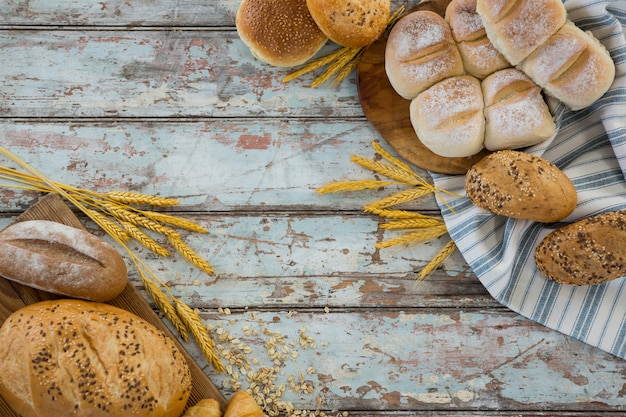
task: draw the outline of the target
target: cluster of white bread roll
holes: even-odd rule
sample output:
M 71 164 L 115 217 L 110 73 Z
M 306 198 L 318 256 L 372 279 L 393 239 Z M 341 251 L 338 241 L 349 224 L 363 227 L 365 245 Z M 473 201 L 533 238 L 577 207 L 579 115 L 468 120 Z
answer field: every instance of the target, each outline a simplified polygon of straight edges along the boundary
M 466 157 L 474 155 L 485 148 L 491 151 L 522 148 L 542 142 L 553 137 L 557 127 L 544 99 L 543 92 L 559 100 L 574 111 L 587 107 L 605 94 L 615 78 L 615 65 L 608 52 L 593 35 L 580 29 L 567 19 L 567 14 L 561 0 L 454 0 L 449 3 L 444 17 L 429 11 L 414 11 L 399 20 L 389 34 L 385 52 L 385 71 L 394 90 L 405 99 L 411 100 L 410 113 L 411 121 L 418 137 L 427 148 L 443 157 Z

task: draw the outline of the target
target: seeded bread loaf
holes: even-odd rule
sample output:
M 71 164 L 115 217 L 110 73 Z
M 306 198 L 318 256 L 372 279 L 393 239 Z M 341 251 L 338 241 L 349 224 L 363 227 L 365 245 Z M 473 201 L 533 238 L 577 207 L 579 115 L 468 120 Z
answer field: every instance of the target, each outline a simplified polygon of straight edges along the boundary
M 576 190 L 570 179 L 557 167 L 546 160 L 535 155 L 519 151 L 509 150 L 502 150 L 488 155 L 473 166 L 466 174 L 465 189 L 468 197 L 475 205 L 492 213 L 514 218 L 532 220 L 539 222 L 554 222 L 564 219 L 575 209 L 577 202 L 577 195 Z
M 43 220 L 32 220 L 15 223 L 0 232 L 0 275 L 6 278 L 34 288 L 57 294 L 96 301 L 108 301 L 121 293 L 127 284 L 127 270 L 124 260 L 117 250 L 101 239 L 86 231 L 55 222 Z
M 547 277 L 559 283 L 575 285 L 592 285 L 610 281 L 622 277 L 626 277 L 626 211 L 620 211 L 601 214 L 580 220 L 556 230 L 547 235 L 540 243 L 535 251 L 535 261 L 539 271 Z
M 151 324 L 127 311 L 107 304 L 73 299 L 40 302 L 24 307 L 11 314 L 0 329 L 0 394 L 12 408 L 23 417 L 53 416 L 58 417 L 82 416 L 99 417 L 180 417 L 191 392 L 191 374 L 185 359 L 172 340 Z

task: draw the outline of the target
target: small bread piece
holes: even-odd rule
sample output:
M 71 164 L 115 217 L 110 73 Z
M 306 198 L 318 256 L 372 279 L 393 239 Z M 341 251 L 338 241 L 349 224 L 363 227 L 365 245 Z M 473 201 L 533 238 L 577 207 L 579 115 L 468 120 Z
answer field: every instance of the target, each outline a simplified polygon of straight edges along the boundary
M 447 7 L 445 14 L 445 20 L 449 23 L 453 37 L 457 45 L 463 60 L 464 67 L 467 73 L 481 79 L 497 71 L 511 66 L 504 56 L 498 51 L 488 38 L 481 18 L 476 11 L 476 0 L 452 0 Z
M 601 214 L 580 220 L 556 230 L 547 235 L 540 243 L 535 250 L 535 261 L 539 271 L 547 277 L 562 284 L 580 285 L 593 285 L 602 283 L 626 276 L 626 211 L 620 211 Z
M 615 64 L 607 50 L 591 33 L 583 31 L 571 22 L 567 22 L 559 31 L 521 63 L 520 68 L 525 72 L 539 85 L 545 89 L 546 93 L 560 100 L 574 111 L 587 107 L 595 102 L 605 94 L 613 83 L 615 76 Z
M 222 417 L 222 413 L 220 404 L 214 399 L 210 398 L 208 399 L 202 399 L 193 406 L 187 409 L 183 417 Z
M 469 199 L 477 206 L 492 213 L 518 219 L 525 219 L 540 222 L 555 222 L 563 219 L 573 212 L 577 203 L 577 193 L 570 179 L 557 167 L 548 161 L 535 155 L 519 151 L 509 150 L 501 150 L 493 153 L 485 157 L 473 166 L 466 174 L 465 190 Z
M 566 21 L 566 11 L 561 0 L 477 0 L 476 11 L 482 18 L 487 35 L 493 44 L 505 57 L 513 65 L 517 65 L 538 47 L 548 40 Z
M 223 417 L 265 417 L 265 415 L 260 407 L 252 396 L 246 391 L 241 390 L 236 392 L 229 401 Z
M 355 48 L 367 46 L 377 40 L 386 28 L 390 15 L 390 0 L 306 0 L 309 11 L 318 26 L 330 40 L 341 46 Z
M 40 220 L 32 220 L 15 223 L 0 232 L 0 276 L 40 290 L 62 295 L 96 301 L 108 301 L 120 294 L 128 283 L 127 269 L 124 260 L 118 251 L 101 239 L 86 231 L 52 221 Z
M 107 304 L 73 299 L 38 302 L 19 309 L 8 317 L 0 329 L 0 393 L 13 410 L 23 417 L 39 417 L 44 416 L 65 417 L 76 416 L 109 417 L 131 416 L 136 417 L 180 417 L 191 393 L 191 373 L 185 358 L 170 338 L 150 323 L 125 310 Z
M 484 79 L 482 83 L 485 106 L 486 127 L 485 132 L 485 148 L 493 151 L 497 150 L 521 148 L 539 143 L 554 137 L 556 130 L 556 125 L 539 87 L 525 74 L 518 69 L 508 68 L 497 72 Z
M 395 24 L 388 37 L 385 52 L 385 68 L 389 81 L 396 92 L 405 99 L 411 100 L 419 94 L 437 82 L 449 77 L 465 74 L 461 56 L 454 40 L 449 26 L 442 16 L 430 11 L 415 11 L 403 17 Z
M 485 122 L 483 111 L 484 103 L 479 80 L 472 76 L 464 75 L 446 79 L 436 84 L 417 96 L 410 104 L 410 116 L 413 127 L 418 137 L 425 146 L 433 152 L 443 157 L 466 157 L 474 155 L 483 149 Z
M 311 15 L 306 4 L 306 0 L 242 0 L 237 12 L 235 21 L 237 31 L 242 41 L 247 45 L 254 57 L 266 63 L 279 67 L 293 67 L 304 63 L 314 56 L 325 44 L 328 39 L 316 24 Z

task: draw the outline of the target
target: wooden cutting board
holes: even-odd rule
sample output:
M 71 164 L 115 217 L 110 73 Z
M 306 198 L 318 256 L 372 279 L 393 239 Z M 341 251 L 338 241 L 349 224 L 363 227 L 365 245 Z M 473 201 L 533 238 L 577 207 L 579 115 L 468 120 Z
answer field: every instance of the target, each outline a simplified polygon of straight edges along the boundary
M 204 398 L 212 398 L 218 401 L 225 409 L 226 401 L 220 392 L 169 329 L 133 285 L 129 283 L 123 292 L 108 303 L 127 310 L 148 321 L 171 337 L 186 358 L 192 374 L 193 386 L 188 405 L 192 405 Z M 0 324 L 4 322 L 11 313 L 24 306 L 43 300 L 58 298 L 58 296 L 15 283 L 0 277 Z M 55 194 L 49 194 L 42 198 L 32 207 L 19 216 L 15 221 L 36 220 L 49 220 L 84 229 L 83 225 L 61 198 Z M 0 417 L 20 417 L 6 403 L 0 396 Z
M 450 158 L 437 155 L 428 149 L 417 136 L 411 123 L 409 110 L 410 102 L 396 93 L 387 77 L 385 69 L 385 50 L 387 39 L 387 33 L 365 50 L 359 62 L 357 72 L 357 85 L 360 101 L 366 117 L 387 143 L 402 157 L 407 161 L 419 167 L 435 173 L 450 174 L 464 174 L 475 163 L 489 153 L 485 150 L 471 157 L 463 158 Z M 426 0 L 407 10 L 408 13 L 418 10 L 428 10 L 433 11 L 443 16 L 450 0 Z

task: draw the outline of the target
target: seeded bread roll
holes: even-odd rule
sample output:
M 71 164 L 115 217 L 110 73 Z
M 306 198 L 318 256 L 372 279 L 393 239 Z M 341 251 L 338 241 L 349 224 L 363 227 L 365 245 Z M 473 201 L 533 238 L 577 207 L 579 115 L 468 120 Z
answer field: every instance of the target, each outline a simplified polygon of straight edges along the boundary
M 566 22 L 566 11 L 561 0 L 477 0 L 477 12 L 482 18 L 488 37 L 494 45 L 512 65 L 517 65 L 538 47 L 547 41 Z
M 547 277 L 562 284 L 581 285 L 593 285 L 602 283 L 626 276 L 626 211 L 620 211 L 596 215 L 573 223 L 556 230 L 547 235 L 540 243 L 535 251 L 535 260 L 539 271 Z
M 457 45 L 461 55 L 466 72 L 481 79 L 497 71 L 511 66 L 504 56 L 498 51 L 488 38 L 481 18 L 476 11 L 476 0 L 452 0 L 447 7 L 445 14 L 445 19 L 449 23 L 453 37 Z
M 439 15 L 430 11 L 416 11 L 404 16 L 395 24 L 388 37 L 385 52 L 385 71 L 392 86 L 397 93 L 404 98 L 411 100 L 423 91 L 445 78 L 464 74 L 463 62 L 447 22 Z
M 306 5 L 306 0 L 242 0 L 236 15 L 236 29 L 242 41 L 247 45 L 254 57 L 266 63 L 279 67 L 290 67 L 299 65 L 304 63 L 314 56 L 328 40 L 313 19 Z
M 34 288 L 57 294 L 96 301 L 108 301 L 120 294 L 128 283 L 126 266 L 124 260 L 117 250 L 99 238 L 83 230 L 55 222 L 42 220 L 30 220 L 16 223 L 4 229 L 0 235 L 0 275 L 6 278 Z
M 534 83 L 528 76 L 518 69 L 508 68 L 494 73 L 483 80 L 482 85 L 485 104 L 486 127 L 485 132 L 485 147 L 489 150 L 515 149 L 537 144 L 553 137 L 556 132 L 556 125 L 541 92 L 541 88 Z
M 71 299 L 40 302 L 24 307 L 11 314 L 0 329 L 0 394 L 13 409 L 23 417 L 53 416 L 58 417 L 82 416 L 99 417 L 180 417 L 191 392 L 191 374 L 185 359 L 172 340 L 151 324 L 127 311 L 107 304 Z
M 425 146 L 438 155 L 446 157 L 466 157 L 474 155 L 483 149 L 485 122 L 483 111 L 484 105 L 480 82 L 474 76 L 464 75 L 445 79 L 418 95 L 410 104 L 410 114 L 411 122 L 417 136 Z
M 308 8 L 313 18 L 319 27 L 329 39 L 341 46 L 356 48 L 367 46 L 379 38 L 386 28 L 390 15 L 390 0 L 306 0 Z
M 527 74 L 550 95 L 560 100 L 573 110 L 578 110 L 593 104 L 607 92 L 615 79 L 615 64 L 607 50 L 591 33 L 583 31 L 571 22 L 567 22 L 557 33 L 535 51 L 519 67 Z
M 468 197 L 476 206 L 495 214 L 520 219 L 525 219 L 540 222 L 553 222 L 562 220 L 572 213 L 577 203 L 577 196 L 576 191 L 570 179 L 557 167 L 546 160 L 535 155 L 519 151 L 509 150 L 503 150 L 490 154 L 470 168 L 466 175 L 465 189 Z

